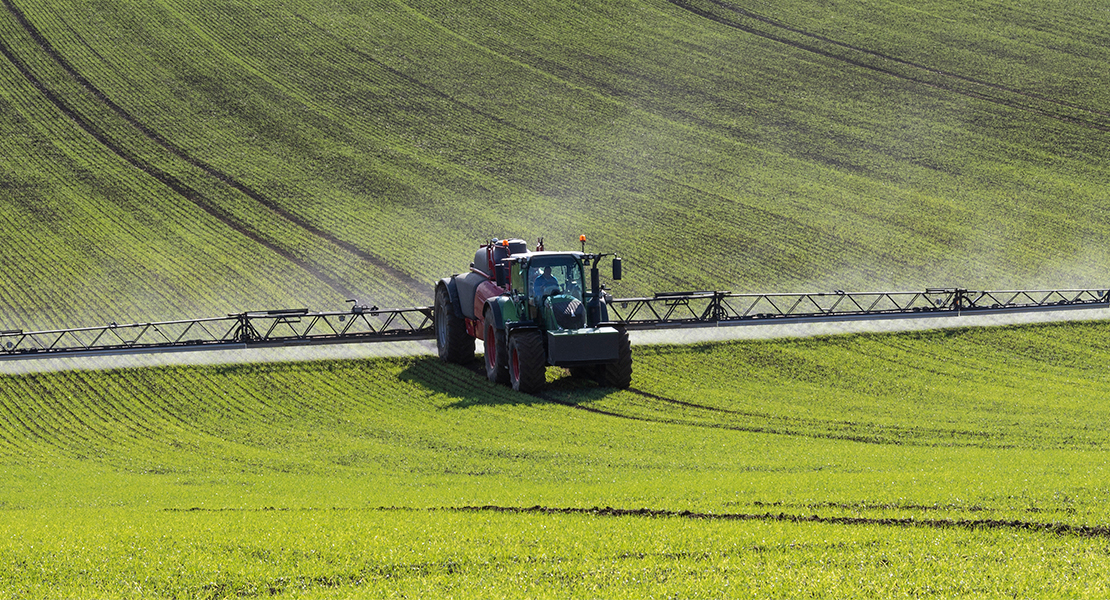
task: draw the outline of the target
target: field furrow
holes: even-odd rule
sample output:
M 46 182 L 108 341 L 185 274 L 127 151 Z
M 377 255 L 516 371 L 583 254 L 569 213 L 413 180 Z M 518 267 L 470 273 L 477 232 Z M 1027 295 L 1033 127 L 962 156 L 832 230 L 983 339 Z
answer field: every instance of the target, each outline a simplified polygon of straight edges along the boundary
M 111 444 L 111 436 L 95 422 L 90 422 L 74 412 L 72 403 L 54 398 L 50 390 L 41 386 L 28 385 L 18 392 L 30 413 L 24 421 L 24 429 L 21 435 L 33 440 L 38 439 L 43 448 L 27 457 L 33 459 L 58 451 L 71 458 L 76 457 L 103 456 L 102 449 Z
M 106 228 L 103 222 L 120 218 L 121 214 L 116 207 L 116 197 L 110 197 L 103 206 L 91 207 L 87 219 L 76 221 L 74 231 L 65 226 L 59 231 L 59 214 L 79 211 L 87 206 L 77 202 L 69 203 L 53 200 L 40 202 L 34 212 L 29 212 L 28 216 L 33 219 L 37 216 L 48 216 L 54 220 L 49 223 L 21 220 L 12 232 L 30 232 L 26 242 L 22 243 L 19 237 L 8 238 L 14 247 L 37 247 L 43 250 L 27 257 L 29 261 L 41 260 L 44 267 L 38 268 L 28 265 L 32 272 L 47 273 L 52 267 L 66 270 L 33 282 L 33 286 L 21 285 L 16 281 L 5 287 L 5 293 L 16 292 L 28 306 L 19 312 L 26 314 L 34 314 L 36 303 L 39 307 L 51 304 L 31 293 L 30 298 L 24 297 L 38 286 L 45 286 L 47 290 L 64 286 L 69 282 L 79 282 L 83 286 L 95 287 L 100 278 L 94 270 L 88 268 L 89 252 L 106 251 L 102 261 L 119 260 L 118 256 L 111 256 L 116 250 L 117 241 L 111 237 L 120 233 L 150 235 L 149 221 L 131 221 L 127 218 L 113 223 Z M 98 292 L 113 290 L 117 300 L 110 311 L 106 306 L 97 311 L 101 297 L 97 294 L 90 294 L 78 301 L 69 299 L 66 294 L 62 303 L 79 310 L 86 306 L 89 313 L 99 312 L 104 320 L 130 314 L 135 319 L 144 313 L 119 304 L 118 287 L 126 281 L 111 282 Z M 184 265 L 186 271 L 197 271 L 197 263 L 183 260 L 180 253 L 166 253 L 168 259 L 162 272 L 180 273 Z M 118 164 L 112 165 L 111 161 L 95 162 L 99 155 L 94 149 L 82 155 L 84 160 L 90 158 L 95 161 L 89 165 L 90 173 L 111 172 L 119 168 Z M 55 168 L 62 174 L 70 164 L 68 156 L 62 155 L 42 164 L 48 168 Z M 180 302 L 179 295 L 162 293 L 167 297 L 165 301 L 172 306 Z M 45 253 L 69 250 L 75 252 L 64 259 Z M 121 199 L 120 203 L 130 207 L 141 206 L 134 198 Z M 11 325 L 33 327 L 35 321 L 18 321 L 12 318 Z M 122 275 L 130 270 L 127 265 L 117 265 L 112 270 Z M 54 324 L 56 326 L 71 326 L 81 321 L 71 320 Z M 74 189 L 65 193 L 79 196 L 83 191 L 79 185 Z M 165 207 L 170 216 L 178 210 L 172 204 Z M 226 262 L 226 258 L 213 257 L 212 265 Z M 157 290 L 162 288 L 159 282 L 149 281 L 148 285 Z M 181 222 L 196 222 L 195 216 L 191 215 Z M 6 212 L 5 215 L 13 219 L 19 212 Z M 135 263 L 132 274 L 144 269 Z M 34 103 L 24 103 L 20 108 L 32 108 Z M 99 238 L 107 244 L 103 246 L 93 243 Z M 205 279 L 208 275 L 194 275 L 194 279 Z M 130 249 L 140 246 L 137 242 L 131 242 Z M 135 196 L 141 196 L 144 192 L 133 190 Z M 58 137 L 64 137 L 68 134 L 63 129 Z M 243 273 L 249 281 L 254 275 Z M 130 275 L 131 280 L 140 279 L 137 275 Z M 119 251 L 126 252 L 125 246 L 120 246 Z M 57 122 L 46 118 L 45 123 Z M 43 225 L 51 225 L 50 229 L 44 229 Z M 93 192 L 94 199 L 99 194 Z M 20 305 L 15 301 L 11 305 Z
M 97 99 L 91 103 L 86 103 L 79 108 L 70 105 L 71 99 L 63 101 L 62 97 L 47 91 L 47 97 L 81 125 L 90 134 L 105 146 L 135 167 L 194 202 L 203 210 L 248 238 L 267 247 L 287 260 L 300 264 L 319 277 L 331 282 L 341 297 L 351 295 L 348 287 L 324 272 L 332 269 L 313 266 L 299 257 L 300 253 L 285 249 L 285 245 L 276 245 L 270 241 L 268 235 L 261 232 L 207 198 L 200 189 L 186 182 L 170 171 L 154 165 L 157 159 L 143 157 L 144 150 L 134 153 L 115 141 L 113 136 L 119 134 L 125 138 L 132 137 L 128 130 L 134 130 L 155 144 L 155 148 L 169 149 L 172 155 L 176 149 L 125 112 L 79 74 L 49 46 L 42 46 L 47 54 L 55 59 L 65 72 L 72 76 L 82 89 Z M 83 115 L 82 110 L 97 112 L 97 101 L 103 104 L 99 119 L 103 122 L 110 123 L 122 116 L 124 123 L 113 130 L 105 130 Z M 226 183 L 229 179 L 226 175 L 216 172 L 206 172 L 207 176 Z M 334 257 L 320 261 L 325 264 L 341 264 L 345 262 Z M 26 68 L 23 73 L 30 78 L 35 76 Z M 290 215 L 277 214 L 277 218 L 285 218 Z M 20 22 L 29 27 L 29 23 L 25 19 Z M 40 81 L 40 89 L 47 89 L 43 85 Z M 37 36 L 37 30 L 29 30 Z

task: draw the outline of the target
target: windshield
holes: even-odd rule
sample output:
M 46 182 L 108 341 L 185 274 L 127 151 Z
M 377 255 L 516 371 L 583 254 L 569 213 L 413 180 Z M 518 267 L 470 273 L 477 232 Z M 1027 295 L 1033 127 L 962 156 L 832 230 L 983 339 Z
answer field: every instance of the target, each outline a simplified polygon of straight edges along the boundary
M 580 301 L 583 299 L 583 273 L 581 265 L 578 261 L 568 257 L 542 257 L 532 260 L 529 266 L 528 277 L 530 296 L 536 304 L 546 295 L 562 294 L 569 295 Z

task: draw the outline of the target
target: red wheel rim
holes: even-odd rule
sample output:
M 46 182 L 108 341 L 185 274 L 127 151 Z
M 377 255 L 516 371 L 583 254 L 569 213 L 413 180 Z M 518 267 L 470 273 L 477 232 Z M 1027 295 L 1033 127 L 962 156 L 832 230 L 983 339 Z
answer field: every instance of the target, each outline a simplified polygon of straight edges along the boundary
M 484 337 L 484 347 L 487 367 L 492 369 L 496 364 L 496 343 L 494 329 L 492 326 L 487 325 Z

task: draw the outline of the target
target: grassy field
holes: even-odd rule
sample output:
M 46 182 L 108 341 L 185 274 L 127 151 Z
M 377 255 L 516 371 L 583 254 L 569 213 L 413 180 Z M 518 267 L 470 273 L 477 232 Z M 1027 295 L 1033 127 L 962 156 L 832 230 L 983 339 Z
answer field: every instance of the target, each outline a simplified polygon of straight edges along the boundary
M 332 310 L 352 296 L 386 307 L 428 301 L 434 279 L 464 269 L 477 243 L 493 235 L 517 235 L 567 248 L 584 232 L 594 247 L 624 254 L 630 274 L 617 293 L 689 288 L 786 291 L 943 286 L 993 288 L 1103 285 L 1110 222 L 1101 208 L 1107 186 L 1106 39 L 1106 11 L 1064 2 L 981 4 L 935 1 L 910 7 L 886 2 L 791 2 L 750 6 L 723 0 L 580 2 L 368 2 L 168 0 L 156 3 L 4 0 L 0 14 L 0 142 L 5 159 L 0 167 L 0 261 L 21 266 L 2 275 L 3 327 L 32 328 L 186 317 L 293 305 Z
M 1105 595 L 1110 527 L 1107 391 L 1108 325 L 1087 323 L 639 348 L 633 387 L 626 391 L 599 388 L 550 368 L 548 389 L 538 398 L 488 384 L 478 373 L 425 358 L 50 373 L 0 377 L 0 597 L 217 597 L 244 596 L 652 597 L 1039 596 L 1098 597 Z

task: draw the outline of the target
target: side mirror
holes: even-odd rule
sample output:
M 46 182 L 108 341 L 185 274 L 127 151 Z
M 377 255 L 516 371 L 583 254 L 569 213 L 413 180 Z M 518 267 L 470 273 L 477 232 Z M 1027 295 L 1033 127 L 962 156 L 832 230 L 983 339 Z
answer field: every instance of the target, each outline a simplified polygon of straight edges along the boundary
M 497 286 L 502 287 L 506 287 L 508 280 L 508 263 L 500 262 L 495 265 L 495 281 Z
M 621 258 L 615 257 L 612 262 L 612 280 L 618 281 L 622 279 L 622 265 Z

